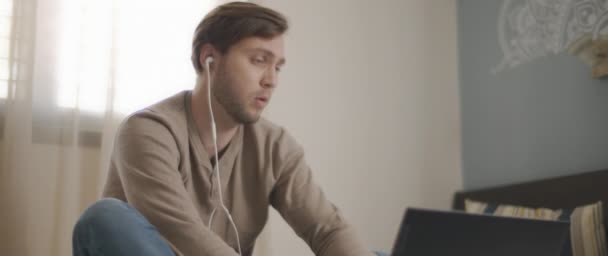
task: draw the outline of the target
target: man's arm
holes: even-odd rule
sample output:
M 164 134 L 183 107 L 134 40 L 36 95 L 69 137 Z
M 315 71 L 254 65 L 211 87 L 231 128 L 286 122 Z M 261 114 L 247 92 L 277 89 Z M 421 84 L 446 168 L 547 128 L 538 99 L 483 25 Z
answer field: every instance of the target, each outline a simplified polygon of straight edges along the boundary
M 276 183 L 271 195 L 271 203 L 294 230 L 309 245 L 316 255 L 323 256 L 364 256 L 372 255 L 370 250 L 363 245 L 352 226 L 347 223 L 337 208 L 330 202 L 326 198 L 320 187 L 313 180 L 311 171 L 304 159 L 303 149 L 284 131 L 279 140 L 274 157 L 281 162 L 275 164 L 276 168 L 275 173 Z
M 120 178 L 127 201 L 147 218 L 149 222 L 157 228 L 164 238 L 168 241 L 179 256 L 209 255 L 218 256 L 234 256 L 239 255 L 219 237 L 206 227 L 201 220 L 192 201 L 188 195 L 178 170 L 179 156 L 176 140 L 162 121 L 147 117 L 141 117 L 133 116 L 125 123 L 118 134 L 115 144 L 112 162 Z

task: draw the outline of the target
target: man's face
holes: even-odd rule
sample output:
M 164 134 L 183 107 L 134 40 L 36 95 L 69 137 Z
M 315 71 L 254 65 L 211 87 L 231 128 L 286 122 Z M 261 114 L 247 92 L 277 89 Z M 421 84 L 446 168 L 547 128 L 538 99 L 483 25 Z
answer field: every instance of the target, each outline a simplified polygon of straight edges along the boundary
M 233 45 L 225 54 L 215 58 L 216 68 L 212 83 L 212 94 L 236 123 L 247 124 L 258 121 L 262 112 L 270 100 L 273 92 L 277 85 L 278 73 L 285 61 L 284 54 L 284 41 L 282 35 L 269 39 L 254 37 L 246 38 Z

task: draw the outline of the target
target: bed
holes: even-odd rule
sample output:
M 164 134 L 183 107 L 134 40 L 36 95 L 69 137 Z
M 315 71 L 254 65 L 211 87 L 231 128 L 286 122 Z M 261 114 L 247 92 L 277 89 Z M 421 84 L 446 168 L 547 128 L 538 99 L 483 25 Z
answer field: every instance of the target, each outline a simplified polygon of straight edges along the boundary
M 608 169 L 546 179 L 488 188 L 456 192 L 453 198 L 452 208 L 458 210 L 464 210 L 464 205 L 465 199 L 488 202 L 499 204 L 508 204 L 532 207 L 543 207 L 556 209 L 559 208 L 574 208 L 578 206 L 594 203 L 598 201 L 602 201 L 604 214 L 603 219 L 605 229 L 608 222 Z

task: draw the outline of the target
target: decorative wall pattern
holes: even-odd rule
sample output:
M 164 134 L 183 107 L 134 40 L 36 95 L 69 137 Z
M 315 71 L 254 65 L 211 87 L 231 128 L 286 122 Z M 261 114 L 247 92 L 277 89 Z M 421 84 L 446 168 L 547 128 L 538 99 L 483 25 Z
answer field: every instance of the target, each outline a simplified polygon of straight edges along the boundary
M 500 46 L 504 55 L 503 59 L 499 65 L 493 69 L 493 73 L 525 63 L 544 56 L 561 53 L 577 45 L 582 41 L 600 38 L 608 28 L 608 0 L 505 0 L 501 7 L 498 19 L 498 34 Z

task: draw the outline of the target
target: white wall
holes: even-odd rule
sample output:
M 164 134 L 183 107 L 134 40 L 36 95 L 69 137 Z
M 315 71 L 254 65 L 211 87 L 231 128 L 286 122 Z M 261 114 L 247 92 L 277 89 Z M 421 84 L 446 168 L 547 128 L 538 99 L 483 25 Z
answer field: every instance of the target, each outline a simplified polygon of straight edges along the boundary
M 459 101 L 457 79 L 456 10 L 455 1 L 402 0 L 309 0 L 303 1 L 259 0 L 253 1 L 281 11 L 290 19 L 291 27 L 287 35 L 286 50 L 288 62 L 281 75 L 278 89 L 266 114 L 269 119 L 288 128 L 304 147 L 316 178 L 330 199 L 342 210 L 349 221 L 355 225 L 370 248 L 390 251 L 405 207 L 413 206 L 448 209 L 453 191 L 461 188 L 460 132 Z M 273 210 L 269 224 L 258 245 L 256 255 L 312 255 L 310 250 Z

